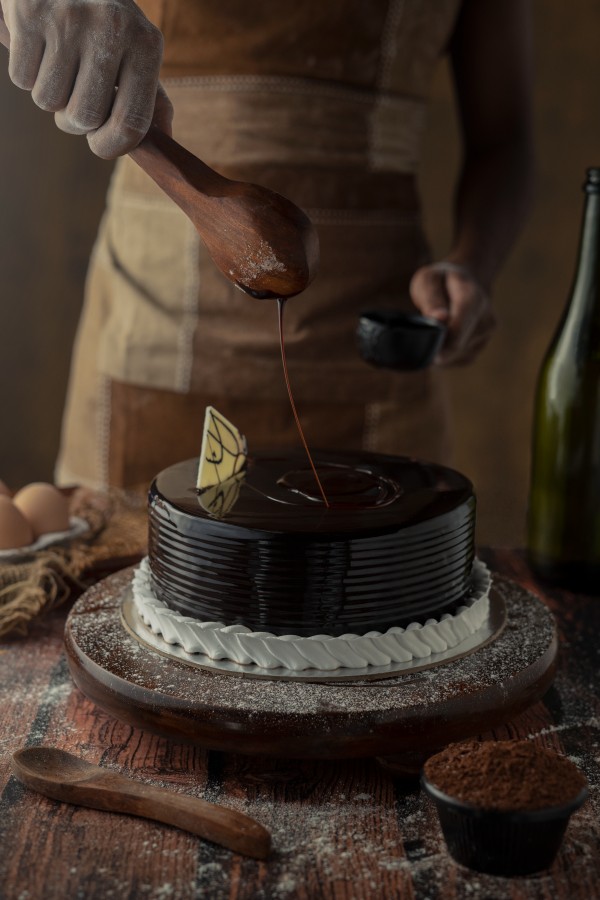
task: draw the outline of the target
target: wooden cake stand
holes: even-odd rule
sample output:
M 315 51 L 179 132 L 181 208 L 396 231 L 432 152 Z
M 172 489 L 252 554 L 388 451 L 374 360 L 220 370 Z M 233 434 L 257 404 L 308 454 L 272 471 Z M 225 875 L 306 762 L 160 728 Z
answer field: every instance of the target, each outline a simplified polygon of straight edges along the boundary
M 542 697 L 554 677 L 558 641 L 552 615 L 538 599 L 515 582 L 494 578 L 495 608 L 503 610 L 501 624 L 484 644 L 448 662 L 413 667 L 410 671 L 390 677 L 318 680 L 259 678 L 201 667 L 160 652 L 133 632 L 121 613 L 131 577 L 131 569 L 110 576 L 87 591 L 76 603 L 67 619 L 65 639 L 68 662 L 75 682 L 85 695 L 109 713 L 128 723 L 177 740 L 189 741 L 210 749 L 293 758 L 396 757 L 400 770 L 406 768 L 401 760 L 419 759 L 452 741 L 466 738 L 505 723 Z

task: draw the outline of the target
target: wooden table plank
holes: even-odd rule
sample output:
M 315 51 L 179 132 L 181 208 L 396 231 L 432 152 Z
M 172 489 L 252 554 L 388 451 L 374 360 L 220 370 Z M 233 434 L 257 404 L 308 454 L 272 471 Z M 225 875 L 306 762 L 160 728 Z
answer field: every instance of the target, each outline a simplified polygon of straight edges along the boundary
M 584 769 L 592 787 L 590 802 L 573 818 L 562 853 L 550 872 L 533 878 L 508 880 L 479 875 L 455 865 L 445 851 L 433 808 L 414 782 L 396 781 L 371 759 L 339 762 L 279 760 L 211 752 L 167 741 L 109 718 L 72 687 L 62 652 L 62 634 L 65 612 L 59 609 L 27 639 L 0 645 L 0 893 L 1 900 L 58 900 L 66 897 L 87 900 L 150 898 L 253 900 L 263 898 L 298 898 L 302 900 L 363 900 L 386 898 L 441 900 L 469 897 L 519 900 L 595 898 L 600 880 L 599 739 L 600 713 L 597 635 L 600 631 L 600 602 L 559 592 L 547 592 L 546 599 L 557 615 L 563 641 L 559 672 L 554 686 L 542 702 L 485 738 L 532 738 L 546 746 L 564 751 Z M 20 746 L 49 743 L 148 783 L 163 785 L 247 812 L 272 830 L 275 852 L 267 863 L 248 860 L 177 830 L 138 819 L 77 808 L 50 801 L 21 787 L 9 773 L 9 755 Z M 519 555 L 505 550 L 489 557 L 499 571 L 532 586 L 531 576 Z

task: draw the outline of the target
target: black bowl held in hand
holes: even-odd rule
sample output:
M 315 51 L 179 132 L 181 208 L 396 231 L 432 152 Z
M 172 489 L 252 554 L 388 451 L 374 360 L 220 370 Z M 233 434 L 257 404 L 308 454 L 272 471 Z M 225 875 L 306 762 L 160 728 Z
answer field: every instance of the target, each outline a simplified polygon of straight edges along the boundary
M 446 326 L 436 319 L 392 309 L 367 310 L 361 314 L 356 334 L 359 350 L 363 359 L 375 366 L 403 371 L 414 371 L 426 368 L 432 364 L 443 343 L 446 333 Z

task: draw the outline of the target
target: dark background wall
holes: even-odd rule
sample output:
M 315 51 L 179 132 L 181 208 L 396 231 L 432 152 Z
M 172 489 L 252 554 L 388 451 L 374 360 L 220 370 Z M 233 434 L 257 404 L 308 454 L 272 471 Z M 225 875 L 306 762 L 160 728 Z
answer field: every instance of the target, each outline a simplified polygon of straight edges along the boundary
M 535 0 L 534 9 L 536 32 L 536 130 L 538 157 L 538 183 L 535 210 L 494 291 L 501 324 L 492 345 L 471 368 L 450 372 L 449 381 L 455 417 L 455 465 L 474 479 L 479 497 L 480 540 L 513 546 L 521 544 L 527 491 L 531 409 L 536 373 L 568 293 L 575 258 L 581 207 L 580 187 L 585 167 L 600 164 L 600 65 L 597 42 L 600 31 L 600 2 L 584 0 L 575 5 L 556 0 Z M 50 479 L 58 441 L 71 344 L 80 308 L 87 260 L 103 204 L 111 166 L 92 157 L 84 139 L 68 137 L 55 130 L 52 117 L 37 110 L 27 95 L 13 87 L 5 73 L 5 53 L 0 49 L 0 285 L 0 478 L 14 487 L 33 479 Z M 434 82 L 427 138 L 420 176 L 430 237 L 438 254 L 449 246 L 452 184 L 460 156 L 446 66 L 440 65 Z

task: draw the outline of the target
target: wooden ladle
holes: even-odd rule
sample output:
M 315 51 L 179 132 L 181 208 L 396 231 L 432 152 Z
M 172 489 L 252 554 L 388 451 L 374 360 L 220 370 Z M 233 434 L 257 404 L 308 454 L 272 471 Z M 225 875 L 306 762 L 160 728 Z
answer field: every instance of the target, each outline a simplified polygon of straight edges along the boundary
M 308 216 L 288 199 L 266 188 L 245 182 L 231 180 L 220 175 L 172 139 L 153 126 L 146 137 L 130 156 L 190 218 L 217 266 L 226 277 L 252 296 L 260 298 L 291 297 L 301 292 L 310 284 L 318 269 L 319 247 L 317 234 Z M 9 48 L 10 35 L 0 13 L 0 42 Z
M 30 788 L 56 800 L 101 810 L 136 815 L 178 827 L 241 854 L 263 860 L 269 855 L 271 844 L 270 833 L 259 823 L 242 813 L 207 802 L 197 798 L 144 784 L 94 765 L 57 748 L 40 746 L 18 750 L 12 757 L 12 769 L 17 778 Z
M 153 125 L 146 138 L 129 155 L 191 219 L 218 268 L 241 289 L 258 298 L 286 298 L 298 294 L 308 286 L 317 272 L 319 260 L 319 246 L 317 234 L 308 216 L 288 199 L 262 186 L 228 179 L 217 173 Z

